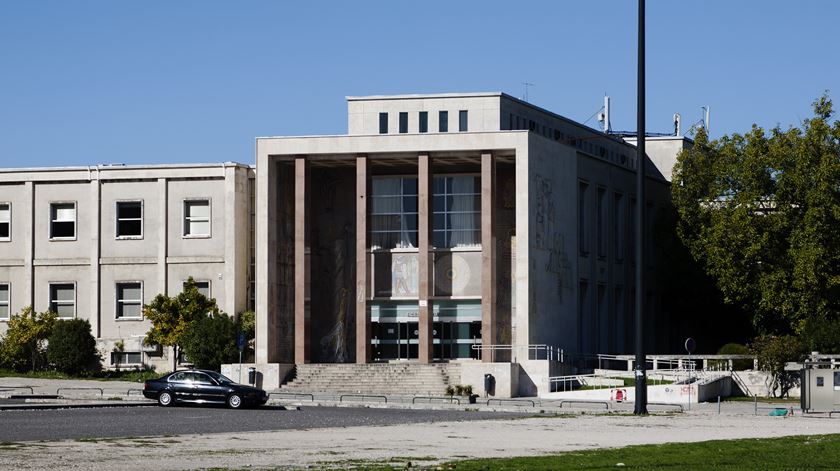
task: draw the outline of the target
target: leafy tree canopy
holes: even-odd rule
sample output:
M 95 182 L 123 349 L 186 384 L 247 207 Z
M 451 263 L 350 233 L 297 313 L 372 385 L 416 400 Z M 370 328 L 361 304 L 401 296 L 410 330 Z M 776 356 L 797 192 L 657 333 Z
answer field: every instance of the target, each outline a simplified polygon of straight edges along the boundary
M 194 280 L 191 276 L 184 286 L 183 291 L 174 297 L 170 297 L 164 294 L 158 294 L 149 305 L 144 305 L 143 312 L 145 317 L 151 321 L 152 326 L 143 341 L 148 345 L 156 344 L 174 347 L 173 370 L 177 365 L 178 352 L 183 344 L 184 334 L 193 322 L 219 312 L 215 299 L 205 297 L 197 288 Z
M 231 317 L 223 313 L 216 313 L 194 321 L 186 331 L 183 338 L 183 348 L 186 355 L 197 368 L 208 369 L 219 371 L 221 364 L 235 362 L 239 353 L 236 342 L 238 327 Z
M 45 340 L 50 336 L 57 317 L 56 313 L 50 312 L 37 313 L 30 307 L 25 307 L 20 313 L 11 317 L 8 323 L 8 329 L 0 344 L 0 363 L 5 367 L 20 371 L 24 371 L 28 366 L 33 372 L 45 361 Z
M 833 114 L 832 101 L 825 95 L 813 103 L 814 115 L 797 128 L 765 130 L 755 125 L 747 135 L 735 134 L 711 141 L 702 130 L 697 134 L 694 146 L 680 153 L 674 171 L 673 200 L 679 214 L 678 233 L 694 257 L 715 280 L 728 302 L 738 305 L 753 314 L 752 320 L 759 333 L 801 333 L 809 322 L 836 321 L 840 318 L 840 163 L 840 122 L 831 120 Z
M 59 320 L 54 324 L 47 348 L 47 356 L 50 363 L 58 371 L 74 375 L 99 369 L 101 360 L 96 347 L 96 341 L 91 332 L 91 327 L 89 321 L 85 319 L 72 319 L 68 320 Z

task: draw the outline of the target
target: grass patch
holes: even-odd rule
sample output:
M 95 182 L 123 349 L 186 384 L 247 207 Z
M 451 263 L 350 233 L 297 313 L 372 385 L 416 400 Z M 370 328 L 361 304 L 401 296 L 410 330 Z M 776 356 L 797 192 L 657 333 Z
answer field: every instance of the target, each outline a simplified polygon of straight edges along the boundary
M 607 449 L 565 453 L 556 455 L 502 459 L 484 459 L 453 462 L 442 465 L 441 469 L 456 469 L 460 471 L 497 470 L 548 470 L 585 469 L 589 470 L 622 469 L 736 470 L 753 469 L 771 470 L 794 469 L 837 469 L 837 464 L 840 460 L 840 435 L 818 435 L 763 439 L 719 440 L 695 443 L 676 443 L 672 444 L 631 446 L 617 449 Z

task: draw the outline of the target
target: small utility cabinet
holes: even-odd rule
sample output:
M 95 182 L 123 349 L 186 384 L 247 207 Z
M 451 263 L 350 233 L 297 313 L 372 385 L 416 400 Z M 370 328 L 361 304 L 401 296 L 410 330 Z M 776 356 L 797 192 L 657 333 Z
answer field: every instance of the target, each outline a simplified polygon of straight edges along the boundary
M 804 367 L 801 371 L 801 409 L 806 412 L 840 412 L 840 365 L 832 361 L 816 361 L 810 360 L 805 362 Z

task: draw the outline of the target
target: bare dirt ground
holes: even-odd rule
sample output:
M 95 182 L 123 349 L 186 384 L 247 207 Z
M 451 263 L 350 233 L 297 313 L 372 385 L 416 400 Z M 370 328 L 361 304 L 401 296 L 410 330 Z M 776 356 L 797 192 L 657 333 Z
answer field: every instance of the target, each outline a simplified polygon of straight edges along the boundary
M 501 457 L 534 455 L 575 450 L 673 442 L 691 442 L 720 439 L 775 437 L 794 435 L 839 433 L 840 427 L 835 419 L 801 416 L 785 418 L 752 415 L 752 404 L 731 405 L 726 413 L 718 416 L 716 406 L 679 414 L 638 417 L 623 414 L 544 417 L 516 419 L 329 428 L 298 430 L 90 440 L 0 443 L 0 468 L 5 469 L 117 469 L 126 470 L 228 468 L 270 469 L 277 468 L 343 468 L 361 464 L 402 464 L 409 460 L 416 465 L 431 465 L 437 462 L 477 457 Z

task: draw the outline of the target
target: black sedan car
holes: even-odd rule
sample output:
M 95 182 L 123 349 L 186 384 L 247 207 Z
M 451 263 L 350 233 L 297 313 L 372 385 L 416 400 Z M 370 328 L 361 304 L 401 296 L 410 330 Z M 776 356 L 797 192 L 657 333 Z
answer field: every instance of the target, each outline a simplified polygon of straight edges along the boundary
M 238 384 L 221 374 L 213 371 L 199 370 L 179 370 L 155 380 L 145 381 L 143 393 L 146 398 L 157 400 L 161 406 L 169 406 L 176 402 L 209 403 L 225 404 L 231 408 L 238 408 L 251 405 L 263 405 L 268 401 L 268 395 L 264 390 L 246 385 Z

